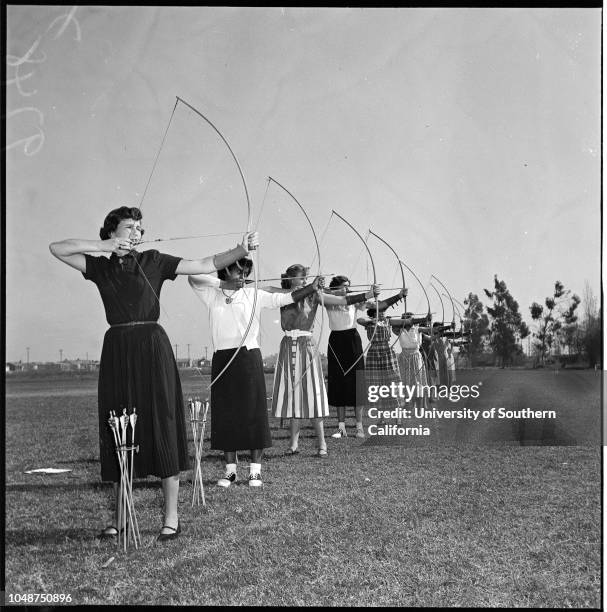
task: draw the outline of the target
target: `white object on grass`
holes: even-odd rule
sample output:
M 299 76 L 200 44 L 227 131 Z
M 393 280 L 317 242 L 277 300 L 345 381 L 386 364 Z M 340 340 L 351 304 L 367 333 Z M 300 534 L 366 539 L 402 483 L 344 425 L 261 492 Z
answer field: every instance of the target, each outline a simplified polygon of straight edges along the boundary
M 60 473 L 71 472 L 71 469 L 57 468 L 37 468 L 39 469 L 28 470 L 23 473 L 27 473 L 25 474 L 39 473 L 56 474 Z

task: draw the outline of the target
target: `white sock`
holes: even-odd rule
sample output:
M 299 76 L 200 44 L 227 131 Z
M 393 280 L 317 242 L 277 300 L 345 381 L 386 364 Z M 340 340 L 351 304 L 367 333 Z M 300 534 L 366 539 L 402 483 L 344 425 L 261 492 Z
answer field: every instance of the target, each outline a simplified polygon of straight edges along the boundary
M 341 430 L 345 430 L 346 429 L 345 424 L 345 422 L 339 422 L 338 424 L 338 428 Z
M 357 422 L 356 424 L 356 428 L 359 430 L 363 430 L 363 426 L 362 422 Z
M 226 473 L 236 473 L 236 469 L 237 467 L 236 463 L 227 463 L 226 466 Z
M 250 463 L 250 473 L 251 475 L 256 474 L 260 474 L 261 466 L 261 464 L 259 463 Z

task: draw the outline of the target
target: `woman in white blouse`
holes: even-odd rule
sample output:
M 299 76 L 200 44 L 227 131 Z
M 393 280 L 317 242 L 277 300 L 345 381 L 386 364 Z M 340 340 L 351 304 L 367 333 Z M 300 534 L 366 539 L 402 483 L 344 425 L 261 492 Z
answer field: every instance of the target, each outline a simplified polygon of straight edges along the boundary
M 263 449 L 272 446 L 267 413 L 265 380 L 262 357 L 258 341 L 261 309 L 266 308 L 278 309 L 303 299 L 318 290 L 318 281 L 291 293 L 272 293 L 258 289 L 256 301 L 253 288 L 243 286 L 252 269 L 252 259 L 244 258 L 218 272 L 218 278 L 205 275 L 189 276 L 189 283 L 196 294 L 208 307 L 214 350 L 212 362 L 211 413 L 211 449 L 223 450 L 226 463 L 225 473 L 217 484 L 223 487 L 228 487 L 237 480 L 236 464 L 238 450 L 250 450 L 251 458 L 248 480 L 249 486 L 256 487 L 262 484 L 260 472 Z M 251 321 L 251 325 L 242 346 L 238 348 Z M 237 356 L 230 362 L 237 350 Z

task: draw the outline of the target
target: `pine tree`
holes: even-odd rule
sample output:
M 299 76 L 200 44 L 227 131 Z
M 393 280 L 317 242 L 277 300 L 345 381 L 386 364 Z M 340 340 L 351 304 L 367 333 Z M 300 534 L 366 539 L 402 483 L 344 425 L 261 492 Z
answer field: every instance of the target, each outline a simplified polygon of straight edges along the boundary
M 552 351 L 553 347 L 558 350 L 562 344 L 570 347 L 573 342 L 573 338 L 575 331 L 577 316 L 575 312 L 581 300 L 576 294 L 571 295 L 571 291 L 565 289 L 563 284 L 558 279 L 555 283 L 553 295 L 546 298 L 544 307 L 535 301 L 530 308 L 532 319 L 538 323 L 538 330 L 533 334 L 536 339 L 534 343 L 541 363 L 543 363 L 547 355 Z
M 494 291 L 484 290 L 488 298 L 493 299 L 493 307 L 487 307 L 487 311 L 491 319 L 489 343 L 498 359 L 499 366 L 503 368 L 507 365 L 512 363 L 514 356 L 523 353 L 518 342 L 529 335 L 529 330 L 520 313 L 518 303 L 509 292 L 504 281 L 499 281 L 497 275 L 494 275 Z
M 475 357 L 483 353 L 486 342 L 486 338 L 489 332 L 489 320 L 487 315 L 484 311 L 484 306 L 476 294 L 469 293 L 467 298 L 463 301 L 466 308 L 464 312 L 464 332 L 471 332 L 467 343 L 461 345 L 460 350 L 460 354 L 469 358 L 470 363 L 470 367 L 473 367 L 473 361 Z

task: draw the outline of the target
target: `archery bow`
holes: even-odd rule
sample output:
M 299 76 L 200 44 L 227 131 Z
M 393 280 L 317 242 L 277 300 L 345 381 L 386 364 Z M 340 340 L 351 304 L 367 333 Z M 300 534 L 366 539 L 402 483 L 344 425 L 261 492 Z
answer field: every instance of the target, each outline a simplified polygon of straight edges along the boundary
M 251 207 L 249 193 L 243 171 L 237 158 L 234 152 L 226 139 L 217 127 L 201 112 L 180 97 L 176 95 L 176 101 L 159 149 L 157 154 L 140 203 L 140 210 L 148 189 L 170 126 L 174 114 L 180 102 L 204 120 L 217 134 L 227 147 L 236 165 L 243 184 L 247 205 L 247 228 L 246 232 L 250 233 L 251 211 Z M 246 329 L 243 335 L 239 345 L 230 359 L 221 371 L 211 382 L 207 387 L 207 392 L 217 382 L 235 359 L 246 339 L 254 320 L 257 300 L 258 285 L 257 274 L 257 266 L 254 264 L 254 296 L 251 315 Z M 140 265 L 139 267 L 149 285 L 150 284 Z M 154 293 L 160 304 L 158 296 Z
M 455 310 L 453 300 L 448 290 L 444 284 L 434 275 L 430 276 L 435 279 L 444 288 L 448 295 L 452 305 L 452 328 L 455 333 Z
M 436 288 L 431 282 L 430 285 L 433 288 L 437 295 L 441 304 L 442 312 L 442 316 L 441 325 L 444 325 L 444 304 L 441 297 L 440 298 L 440 294 Z
M 350 227 L 363 243 L 371 261 L 373 276 L 373 285 L 377 285 L 376 278 L 376 270 L 374 261 L 369 248 L 365 241 L 360 234 L 347 220 L 334 210 L 332 210 L 332 214 L 334 214 Z M 365 348 L 361 354 L 347 370 L 343 372 L 343 368 L 340 364 L 344 377 L 351 371 L 366 354 L 369 349 L 376 334 L 378 321 L 377 316 L 376 318 L 373 333 L 366 348 Z M 378 296 L 374 295 L 376 315 L 378 312 Z
M 250 233 L 251 213 L 251 207 L 249 193 L 243 171 L 237 158 L 234 152 L 226 139 L 216 126 L 203 114 L 181 98 L 177 96 L 177 100 L 189 108 L 210 125 L 228 148 L 237 167 L 243 183 L 247 204 L 247 233 Z M 211 382 L 207 387 L 207 392 L 218 381 L 237 356 L 247 337 L 256 315 L 256 308 L 258 293 L 258 282 L 257 269 L 259 262 L 257 250 L 256 257 L 256 261 L 253 267 L 254 273 L 254 295 L 251 314 L 248 324 L 239 344 L 231 358 L 220 372 Z
M 402 289 L 406 290 L 405 278 L 402 266 L 400 263 L 400 259 L 398 255 L 391 245 L 377 234 L 370 229 L 369 228 L 369 233 L 374 236 L 383 243 L 389 248 L 396 258 L 400 270 L 402 281 Z M 400 335 L 402 332 L 402 326 L 394 341 L 390 346 L 392 350 L 397 341 L 398 342 Z M 404 311 L 403 313 L 405 316 L 407 311 L 406 302 L 407 299 L 405 294 L 404 299 Z M 376 313 L 376 316 L 379 316 L 379 313 Z
M 301 210 L 305 217 L 311 229 L 316 245 L 318 260 L 318 277 L 321 273 L 321 260 L 320 249 L 316 233 L 313 225 L 307 213 L 304 208 L 294 195 L 284 186 L 272 177 L 268 177 L 268 181 L 272 182 L 282 189 L 294 200 Z M 324 320 L 324 305 L 323 290 L 319 292 L 321 304 L 321 329 L 318 343 L 317 344 L 315 352 L 308 365 L 300 377 L 296 384 L 293 385 L 293 392 L 296 389 L 314 362 L 318 354 L 320 347 L 320 338 L 322 335 Z

